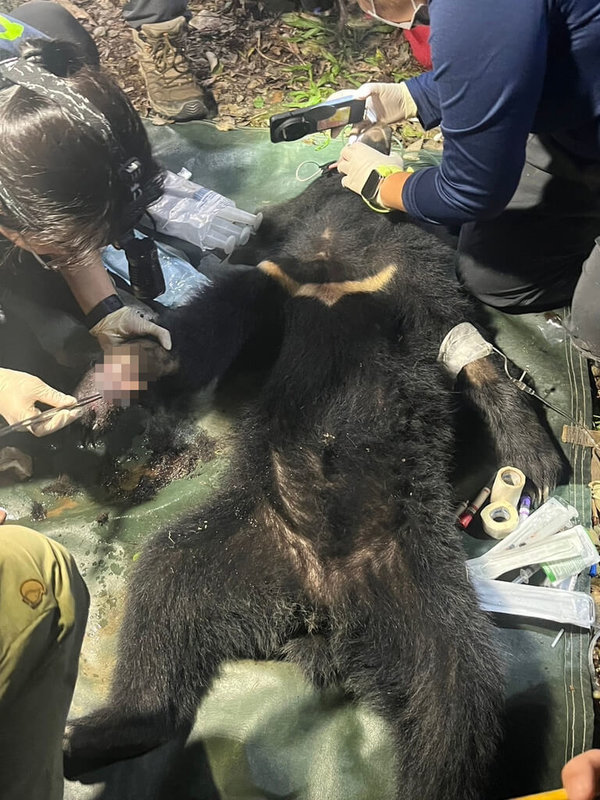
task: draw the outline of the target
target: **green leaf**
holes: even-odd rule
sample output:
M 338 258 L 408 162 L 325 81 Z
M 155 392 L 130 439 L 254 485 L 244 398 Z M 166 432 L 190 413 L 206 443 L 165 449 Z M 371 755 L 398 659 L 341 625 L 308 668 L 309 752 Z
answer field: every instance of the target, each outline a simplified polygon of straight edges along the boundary
M 282 21 L 289 26 L 295 28 L 302 30 L 311 30 L 316 28 L 323 30 L 324 26 L 323 22 L 317 18 L 313 19 L 304 18 L 297 14 L 290 13 L 282 15 Z

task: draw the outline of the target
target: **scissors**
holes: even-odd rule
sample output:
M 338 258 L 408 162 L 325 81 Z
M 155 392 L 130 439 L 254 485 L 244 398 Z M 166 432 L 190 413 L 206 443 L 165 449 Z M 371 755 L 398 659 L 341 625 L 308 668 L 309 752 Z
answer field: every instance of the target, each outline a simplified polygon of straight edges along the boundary
M 95 393 L 79 400 L 73 405 L 51 408 L 36 415 L 7 426 L 0 428 L 0 438 L 8 434 L 27 431 L 31 425 L 47 421 L 53 418 L 55 414 L 65 410 L 71 410 L 85 407 L 103 398 L 102 393 Z

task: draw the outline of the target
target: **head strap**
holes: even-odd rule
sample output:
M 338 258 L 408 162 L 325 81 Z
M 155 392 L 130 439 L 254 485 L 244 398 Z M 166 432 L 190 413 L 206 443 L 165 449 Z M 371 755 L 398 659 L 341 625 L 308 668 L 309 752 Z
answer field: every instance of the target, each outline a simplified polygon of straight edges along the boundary
M 145 198 L 142 186 L 142 164 L 138 157 L 129 158 L 115 136 L 108 119 L 88 98 L 74 89 L 70 82 L 45 69 L 30 59 L 21 57 L 0 63 L 0 82 L 16 84 L 48 98 L 67 111 L 70 118 L 87 126 L 98 133 L 109 148 L 116 162 L 120 164 L 118 172 L 119 179 L 130 193 L 130 200 L 124 214 L 129 226 L 133 226 L 133 218 L 138 218 L 148 203 L 153 202 L 157 197 Z M 164 292 L 165 285 L 155 246 L 151 239 L 145 247 L 136 246 L 132 227 L 122 237 L 122 245 L 125 250 L 130 269 L 142 273 L 142 277 L 134 287 L 134 293 L 138 296 L 143 288 L 146 297 L 153 298 Z M 0 183 L 0 199 L 7 205 L 23 215 L 23 211 Z
M 73 89 L 69 82 L 63 78 L 57 76 L 28 59 L 22 58 L 12 59 L 0 63 L 0 75 L 12 84 L 16 84 L 47 97 L 68 111 L 72 118 L 92 128 L 98 132 L 116 154 L 121 156 L 122 152 L 115 139 L 109 122 L 105 115 L 90 102 L 88 98 Z
M 142 199 L 141 178 L 141 161 L 136 157 L 127 159 L 126 154 L 114 136 L 110 123 L 104 114 L 85 96 L 73 88 L 69 81 L 58 76 L 37 64 L 30 58 L 19 57 L 0 62 L 0 78 L 2 85 L 15 84 L 47 97 L 68 112 L 69 117 L 96 131 L 107 144 L 116 161 L 120 162 L 119 176 L 121 181 L 130 191 L 132 208 Z M 0 183 L 0 199 L 8 206 L 22 213 L 22 210 Z

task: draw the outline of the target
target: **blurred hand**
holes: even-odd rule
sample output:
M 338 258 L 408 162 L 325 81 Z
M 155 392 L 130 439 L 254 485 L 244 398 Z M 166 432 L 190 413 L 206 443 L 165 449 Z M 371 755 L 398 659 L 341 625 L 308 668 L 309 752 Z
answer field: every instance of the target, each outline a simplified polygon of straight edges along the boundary
M 594 800 L 600 791 L 600 749 L 592 749 L 570 760 L 562 770 L 562 781 L 569 800 Z
M 62 393 L 54 389 L 35 376 L 23 372 L 6 369 L 0 369 L 0 413 L 10 425 L 40 414 L 41 410 L 36 406 L 37 402 L 56 408 L 72 405 L 77 402 L 76 398 Z M 30 432 L 37 436 L 44 436 L 60 429 L 74 421 L 81 413 L 81 409 L 59 411 L 50 419 L 37 425 L 33 422 L 30 428 Z
M 155 338 L 165 350 L 170 350 L 172 346 L 171 337 L 169 331 L 153 322 L 149 315 L 129 306 L 125 306 L 109 314 L 98 322 L 95 326 L 90 329 L 90 333 L 97 338 L 103 350 L 116 346 L 130 339 L 148 336 Z
M 398 155 L 385 156 L 366 144 L 360 142 L 356 142 L 345 146 L 341 152 L 337 167 L 338 171 L 345 175 L 342 181 L 342 185 L 359 194 L 372 170 L 382 166 L 396 166 L 403 168 L 402 158 Z
M 326 100 L 334 100 L 351 93 L 353 98 L 366 100 L 364 120 L 356 124 L 352 130 L 352 135 L 358 135 L 374 124 L 385 125 L 413 117 L 417 115 L 417 107 L 405 83 L 365 83 L 354 91 L 344 90 L 333 94 Z M 339 127 L 331 130 L 331 134 L 333 138 L 337 137 L 343 128 Z

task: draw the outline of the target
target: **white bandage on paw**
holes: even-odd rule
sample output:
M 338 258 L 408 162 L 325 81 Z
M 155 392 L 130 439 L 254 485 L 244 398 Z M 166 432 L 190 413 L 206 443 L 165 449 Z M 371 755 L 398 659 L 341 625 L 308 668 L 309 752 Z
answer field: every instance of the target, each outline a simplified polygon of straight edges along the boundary
M 445 337 L 440 347 L 437 360 L 442 363 L 453 379 L 455 379 L 464 366 L 476 360 L 490 355 L 493 351 L 492 345 L 484 339 L 475 326 L 467 322 L 463 322 L 452 328 Z

